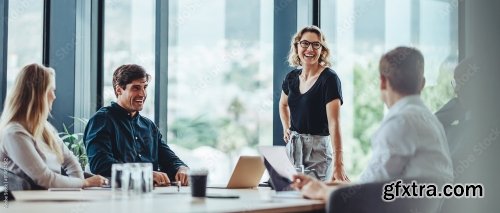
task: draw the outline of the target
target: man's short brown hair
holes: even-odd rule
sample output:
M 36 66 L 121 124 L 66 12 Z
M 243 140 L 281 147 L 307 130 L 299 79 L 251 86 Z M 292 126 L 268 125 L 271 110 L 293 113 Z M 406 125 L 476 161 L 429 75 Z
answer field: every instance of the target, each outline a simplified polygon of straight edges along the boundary
M 116 86 L 120 86 L 122 89 L 126 89 L 126 85 L 130 83 L 135 80 L 145 78 L 149 83 L 150 77 L 150 76 L 145 70 L 142 66 L 134 64 L 125 64 L 127 65 L 122 65 L 115 70 L 113 76 L 113 87 L 116 97 L 118 97 L 118 94 L 116 92 Z
M 381 57 L 379 68 L 380 74 L 387 78 L 392 88 L 397 92 L 406 95 L 419 94 L 424 80 L 424 58 L 421 52 L 415 48 L 407 47 L 397 47 Z

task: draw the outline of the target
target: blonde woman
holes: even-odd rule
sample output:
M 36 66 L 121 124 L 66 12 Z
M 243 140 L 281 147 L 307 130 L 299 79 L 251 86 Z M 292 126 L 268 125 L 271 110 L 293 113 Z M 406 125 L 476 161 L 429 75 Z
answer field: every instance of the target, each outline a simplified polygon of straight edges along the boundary
M 342 102 L 341 83 L 336 73 L 330 67 L 330 51 L 326 43 L 324 35 L 317 26 L 308 26 L 296 33 L 292 39 L 288 62 L 293 67 L 298 67 L 288 73 L 283 82 L 279 108 L 280 116 L 283 128 L 284 139 L 290 159 L 296 167 L 304 166 L 306 170 L 315 169 L 322 181 L 349 181 L 345 173 L 342 157 L 342 147 L 340 131 L 340 122 L 339 113 Z
M 98 175 L 85 179 L 79 163 L 74 156 L 57 135 L 55 128 L 47 121 L 55 96 L 55 74 L 53 69 L 36 64 L 31 64 L 24 67 L 16 78 L 15 83 L 7 97 L 0 121 L 0 158 L 4 163 L 4 168 L 29 181 L 43 188 L 64 187 L 83 187 L 100 186 L 107 183 L 107 179 Z M 65 170 L 68 176 L 61 175 L 61 169 Z

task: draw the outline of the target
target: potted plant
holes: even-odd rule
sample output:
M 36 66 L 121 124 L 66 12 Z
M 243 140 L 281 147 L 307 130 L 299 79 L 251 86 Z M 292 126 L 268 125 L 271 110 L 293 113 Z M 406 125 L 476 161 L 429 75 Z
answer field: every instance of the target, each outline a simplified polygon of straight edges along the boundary
M 63 125 L 64 131 L 59 133 L 59 135 L 63 141 L 65 145 L 69 148 L 77 158 L 81 166 L 83 171 L 85 171 L 85 168 L 88 163 L 88 159 L 86 154 L 85 145 L 83 141 L 83 133 L 81 132 L 75 132 L 71 133 L 68 129 L 64 123 Z M 73 118 L 77 121 L 82 123 L 84 127 L 88 124 L 88 119 L 72 117 Z M 69 126 L 70 127 L 74 125 Z

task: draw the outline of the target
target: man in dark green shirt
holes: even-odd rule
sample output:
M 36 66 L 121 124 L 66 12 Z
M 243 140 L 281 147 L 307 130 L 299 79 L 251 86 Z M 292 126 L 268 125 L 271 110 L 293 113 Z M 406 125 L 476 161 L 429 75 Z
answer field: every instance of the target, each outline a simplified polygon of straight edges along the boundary
M 130 64 L 121 66 L 113 73 L 113 85 L 115 94 L 117 98 L 117 102 L 112 102 L 110 106 L 103 107 L 97 111 L 95 115 L 90 119 L 85 129 L 84 138 L 91 171 L 96 174 L 111 177 L 111 165 L 115 163 L 140 162 L 149 162 L 153 164 L 153 176 L 154 182 L 158 185 L 169 185 L 172 180 L 178 181 L 183 185 L 188 185 L 187 166 L 182 160 L 181 161 L 162 138 L 162 136 L 157 127 L 151 120 L 138 114 L 143 108 L 147 95 L 147 87 L 151 76 L 139 65 Z

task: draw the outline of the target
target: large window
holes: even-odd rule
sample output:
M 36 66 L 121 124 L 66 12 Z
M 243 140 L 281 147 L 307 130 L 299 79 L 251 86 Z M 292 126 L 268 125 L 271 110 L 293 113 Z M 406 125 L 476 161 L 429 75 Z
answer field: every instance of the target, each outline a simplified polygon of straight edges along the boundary
M 168 141 L 179 155 L 193 168 L 206 167 L 210 169 L 210 182 L 222 182 L 228 179 L 238 156 L 242 154 L 257 155 L 256 145 L 272 145 L 272 122 L 273 42 L 273 1 L 221 0 L 206 1 L 200 0 L 171 0 L 169 5 L 168 122 Z
M 155 56 L 154 52 L 155 30 L 155 0 L 105 0 L 104 49 L 104 83 L 103 94 L 104 106 L 109 105 L 111 101 L 115 101 L 116 99 L 112 85 L 112 80 L 113 72 L 120 66 L 126 64 L 137 64 L 143 66 L 152 77 L 147 90 L 147 97 L 144 108 L 140 113 L 154 121 L 154 96 Z
M 8 35 L 7 69 L 7 91 L 9 91 L 15 79 L 21 68 L 28 64 L 35 63 L 42 63 L 43 45 L 43 12 L 44 0 L 9 0 Z
M 379 93 L 378 62 L 383 53 L 398 46 L 402 45 L 415 47 L 420 49 L 424 55 L 426 64 L 425 69 L 426 85 L 422 95 L 423 99 L 432 111 L 436 111 L 454 95 L 450 85 L 452 77 L 452 71 L 458 60 L 458 6 L 456 1 L 438 0 L 387 0 L 383 1 L 363 0 L 346 1 L 334 0 L 321 0 L 321 28 L 325 32 L 333 53 L 334 68 L 341 78 L 343 85 L 344 104 L 341 109 L 341 118 L 342 132 L 345 149 L 344 163 L 347 167 L 348 173 L 355 180 L 366 164 L 370 156 L 370 139 L 383 117 L 385 108 Z

